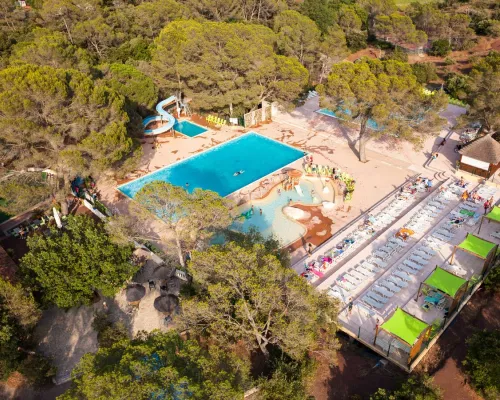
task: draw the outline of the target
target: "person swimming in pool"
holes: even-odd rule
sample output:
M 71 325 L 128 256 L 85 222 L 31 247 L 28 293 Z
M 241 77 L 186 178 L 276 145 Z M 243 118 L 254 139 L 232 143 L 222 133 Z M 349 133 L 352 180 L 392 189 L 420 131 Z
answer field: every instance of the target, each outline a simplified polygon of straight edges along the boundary
M 233 175 L 234 176 L 238 176 L 244 173 L 246 171 L 242 170 L 238 170 L 240 171 L 236 171 Z

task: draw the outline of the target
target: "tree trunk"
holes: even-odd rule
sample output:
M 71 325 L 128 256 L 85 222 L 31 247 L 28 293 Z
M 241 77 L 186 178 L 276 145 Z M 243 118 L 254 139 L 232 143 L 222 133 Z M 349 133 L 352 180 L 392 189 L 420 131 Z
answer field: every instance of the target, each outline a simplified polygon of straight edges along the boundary
M 180 240 L 178 235 L 176 231 L 175 233 L 174 231 L 177 250 L 178 255 L 181 266 L 185 267 L 185 263 L 182 251 L 182 248 Z
M 359 160 L 362 162 L 367 162 L 366 155 L 366 145 L 369 140 L 369 135 L 367 134 L 366 127 L 368 119 L 367 117 L 363 117 L 359 134 Z
M 66 28 L 69 40 L 72 43 L 70 44 L 74 44 L 72 36 L 69 28 L 65 18 L 63 16 L 63 20 L 65 27 Z

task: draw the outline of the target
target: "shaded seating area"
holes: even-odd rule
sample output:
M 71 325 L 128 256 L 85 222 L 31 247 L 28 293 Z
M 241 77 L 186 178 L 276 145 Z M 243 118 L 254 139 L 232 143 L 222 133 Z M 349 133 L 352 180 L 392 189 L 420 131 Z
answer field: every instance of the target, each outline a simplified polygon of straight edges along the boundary
M 388 357 L 392 347 L 407 353 L 408 358 L 404 361 L 409 365 L 413 359 L 417 356 L 422 348 L 425 341 L 429 338 L 431 330 L 431 326 L 425 322 L 412 315 L 398 307 L 391 316 L 380 327 L 376 328 L 374 344 L 380 346 L 386 351 Z M 394 340 L 387 345 L 381 340 L 377 341 L 380 331 L 383 331 L 396 340 Z
M 478 231 L 478 235 L 480 232 L 485 218 L 486 219 L 487 219 L 489 223 L 493 222 L 500 223 L 500 207 L 496 206 L 494 206 L 492 210 L 487 214 L 482 216 L 481 219 L 480 225 Z M 500 239 L 500 231 L 496 231 L 496 232 L 491 233 L 491 236 L 496 237 L 494 238 Z
M 415 300 L 417 301 L 421 294 L 425 294 L 424 303 L 422 306 L 425 312 L 434 307 L 444 311 L 444 316 L 445 318 L 457 308 L 468 287 L 468 282 L 467 280 L 456 275 L 437 266 L 427 278 L 421 283 Z M 451 299 L 451 306 L 449 303 L 449 299 Z
M 450 265 L 453 266 L 457 251 L 462 251 L 484 260 L 481 275 L 484 276 L 490 266 L 492 266 L 496 255 L 498 250 L 498 244 L 489 241 L 481 238 L 478 236 L 468 233 L 465 239 L 458 245 L 454 246 L 453 252 L 450 261 Z

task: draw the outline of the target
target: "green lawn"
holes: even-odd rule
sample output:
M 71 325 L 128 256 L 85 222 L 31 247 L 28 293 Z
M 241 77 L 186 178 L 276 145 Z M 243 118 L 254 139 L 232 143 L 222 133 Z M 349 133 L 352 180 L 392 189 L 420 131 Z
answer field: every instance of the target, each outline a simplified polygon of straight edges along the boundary
M 438 0 L 395 0 L 397 6 L 401 8 L 405 8 L 406 7 L 410 4 L 414 2 L 423 3 L 421 4 L 436 2 L 440 1 Z

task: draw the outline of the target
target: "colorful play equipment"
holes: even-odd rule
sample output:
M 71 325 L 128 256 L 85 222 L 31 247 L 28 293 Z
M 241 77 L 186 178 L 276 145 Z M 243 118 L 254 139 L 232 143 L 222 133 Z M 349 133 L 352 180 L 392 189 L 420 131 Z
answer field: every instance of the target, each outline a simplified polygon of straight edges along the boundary
M 207 122 L 211 123 L 216 125 L 223 126 L 227 124 L 227 121 L 223 119 L 216 116 L 208 115 L 206 118 Z
M 173 128 L 176 122 L 176 118 L 165 110 L 165 107 L 174 103 L 176 104 L 176 109 L 178 116 L 184 108 L 185 110 L 185 105 L 175 96 L 170 96 L 170 97 L 160 102 L 156 106 L 156 112 L 160 115 L 147 117 L 143 120 L 144 134 L 147 135 L 156 135 L 168 132 Z M 167 122 L 159 127 L 154 129 L 145 129 L 151 122 L 156 121 Z

